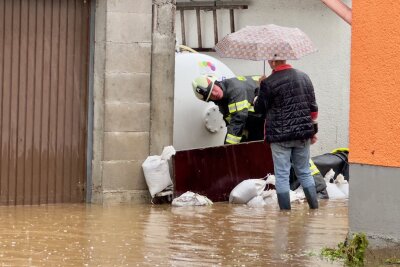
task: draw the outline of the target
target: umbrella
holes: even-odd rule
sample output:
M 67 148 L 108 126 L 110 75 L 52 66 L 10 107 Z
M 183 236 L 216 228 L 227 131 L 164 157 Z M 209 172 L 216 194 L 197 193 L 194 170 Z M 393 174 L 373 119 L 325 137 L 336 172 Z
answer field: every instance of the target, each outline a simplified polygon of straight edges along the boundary
M 221 41 L 216 44 L 215 49 L 218 54 L 222 57 L 226 57 L 239 59 L 258 60 L 264 60 L 264 69 L 265 67 L 265 60 L 296 60 L 306 55 L 317 51 L 309 37 L 303 32 L 297 28 L 284 27 L 272 24 L 256 26 L 248 26 L 238 31 L 225 36 Z

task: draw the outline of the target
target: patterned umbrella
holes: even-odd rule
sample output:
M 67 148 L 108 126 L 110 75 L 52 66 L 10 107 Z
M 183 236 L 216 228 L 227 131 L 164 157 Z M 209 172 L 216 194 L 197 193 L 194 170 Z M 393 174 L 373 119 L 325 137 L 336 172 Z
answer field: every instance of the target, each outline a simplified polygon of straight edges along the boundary
M 222 57 L 226 57 L 239 59 L 258 60 L 296 60 L 306 55 L 317 51 L 312 42 L 304 32 L 297 28 L 292 28 L 279 26 L 272 24 L 257 26 L 248 26 L 238 31 L 225 36 L 215 47 L 216 52 Z

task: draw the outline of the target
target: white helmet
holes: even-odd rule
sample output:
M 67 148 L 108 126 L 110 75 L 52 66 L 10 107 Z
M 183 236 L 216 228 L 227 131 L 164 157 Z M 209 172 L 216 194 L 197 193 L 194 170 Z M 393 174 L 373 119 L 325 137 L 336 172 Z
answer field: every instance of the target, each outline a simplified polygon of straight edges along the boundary
M 208 75 L 204 75 L 197 77 L 192 83 L 193 91 L 198 99 L 208 102 L 209 99 L 211 95 L 212 90 L 216 81 L 217 80 L 215 76 Z

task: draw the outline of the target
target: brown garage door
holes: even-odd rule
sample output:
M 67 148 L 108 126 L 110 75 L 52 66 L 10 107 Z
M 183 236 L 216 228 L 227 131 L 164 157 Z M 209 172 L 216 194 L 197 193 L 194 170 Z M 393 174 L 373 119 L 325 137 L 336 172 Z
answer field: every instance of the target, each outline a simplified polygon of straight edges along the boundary
M 0 130 L 0 204 L 8 205 L 73 202 L 83 202 L 85 195 L 86 171 L 87 101 L 89 5 L 89 0 L 0 0 Z

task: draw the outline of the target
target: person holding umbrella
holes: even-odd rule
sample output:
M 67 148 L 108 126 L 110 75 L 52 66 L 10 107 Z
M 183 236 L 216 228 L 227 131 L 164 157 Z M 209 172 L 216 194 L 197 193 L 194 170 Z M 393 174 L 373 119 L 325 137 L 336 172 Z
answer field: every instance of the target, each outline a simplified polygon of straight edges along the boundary
M 271 148 L 276 180 L 276 190 L 278 199 L 278 203 L 281 210 L 291 210 L 290 197 L 290 188 L 289 179 L 291 166 L 293 168 L 303 188 L 308 204 L 311 209 L 318 209 L 318 201 L 315 183 L 310 171 L 309 161 L 310 157 L 310 145 L 316 142 L 317 138 L 318 126 L 317 122 L 318 110 L 313 85 L 307 74 L 293 68 L 282 59 L 275 60 L 267 60 L 272 70 L 272 74 L 267 77 L 264 76 L 260 78 L 260 91 L 254 102 L 255 111 L 265 115 L 265 141 L 269 143 Z M 277 53 L 276 58 L 280 57 Z
M 290 170 L 292 166 L 303 188 L 310 208 L 314 209 L 318 208 L 318 202 L 314 179 L 311 175 L 309 162 L 310 158 L 310 144 L 316 142 L 318 107 L 316 103 L 313 86 L 309 77 L 304 73 L 291 67 L 285 60 L 296 60 L 317 51 L 309 37 L 304 32 L 297 28 L 279 26 L 272 24 L 266 25 L 248 26 L 223 38 L 215 47 L 216 52 L 222 57 L 252 60 L 264 60 L 264 74 L 266 60 L 272 69 L 272 74 L 266 78 L 265 76 L 261 77 L 260 91 L 259 96 L 255 98 L 254 104 L 256 113 L 262 113 L 265 117 L 265 141 L 270 143 L 274 165 L 278 203 L 281 210 L 291 210 L 289 191 L 290 192 L 289 180 Z

